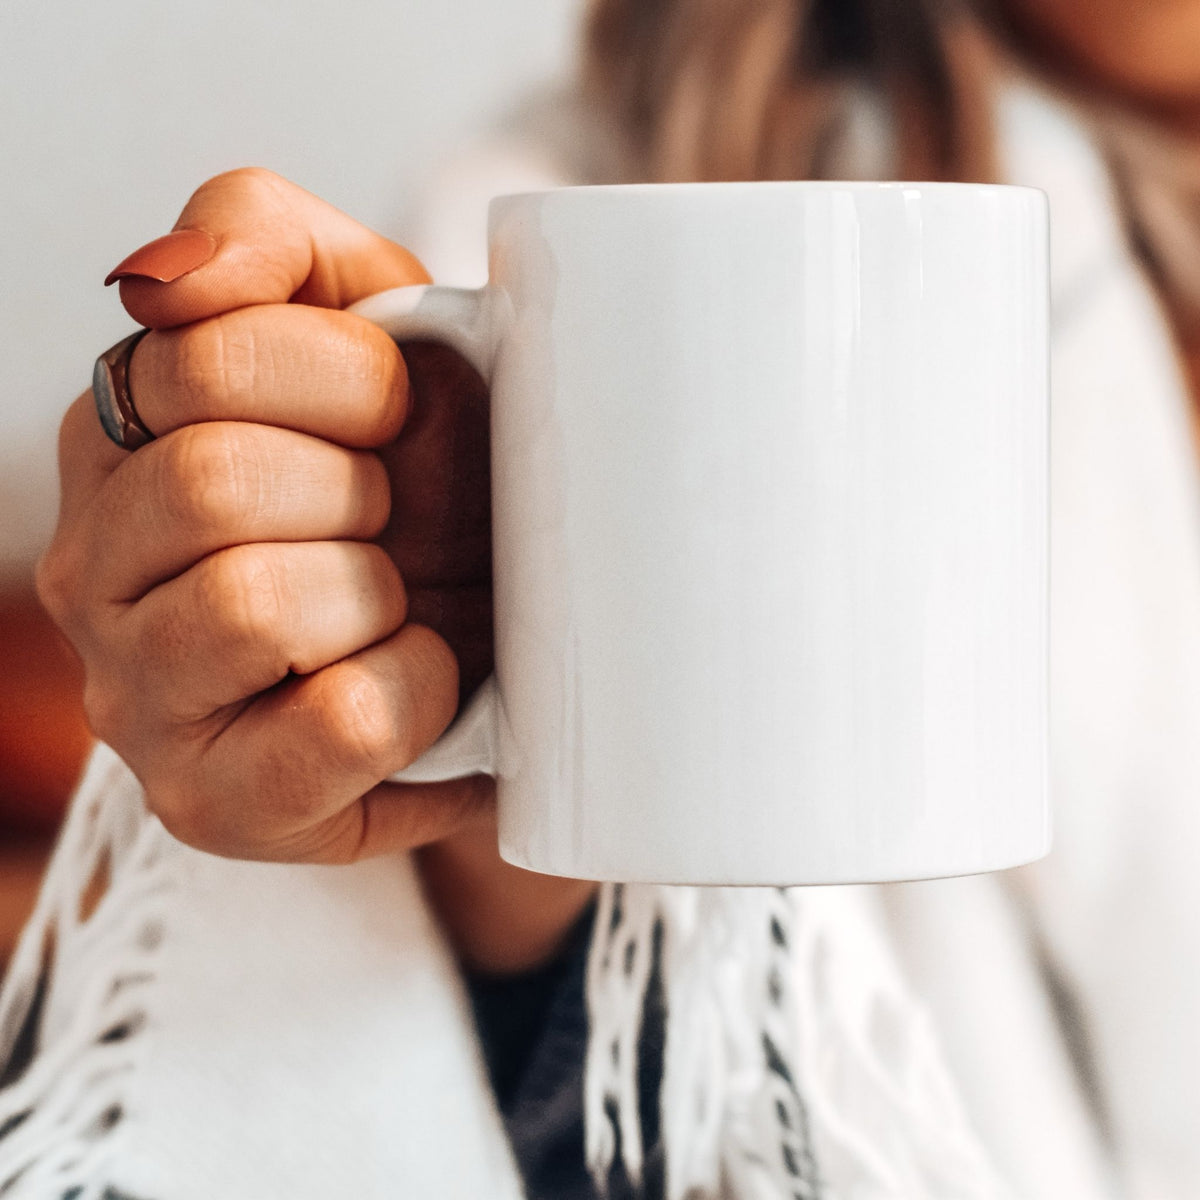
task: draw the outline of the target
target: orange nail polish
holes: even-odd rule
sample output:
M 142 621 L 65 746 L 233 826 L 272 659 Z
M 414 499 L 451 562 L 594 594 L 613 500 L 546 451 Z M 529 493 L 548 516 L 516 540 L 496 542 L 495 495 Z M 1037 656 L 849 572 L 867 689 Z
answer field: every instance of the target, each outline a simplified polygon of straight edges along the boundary
M 203 230 L 181 229 L 154 240 L 133 252 L 108 274 L 104 282 L 105 286 L 125 277 L 141 277 L 163 282 L 170 282 L 201 266 L 212 258 L 217 248 L 216 240 Z

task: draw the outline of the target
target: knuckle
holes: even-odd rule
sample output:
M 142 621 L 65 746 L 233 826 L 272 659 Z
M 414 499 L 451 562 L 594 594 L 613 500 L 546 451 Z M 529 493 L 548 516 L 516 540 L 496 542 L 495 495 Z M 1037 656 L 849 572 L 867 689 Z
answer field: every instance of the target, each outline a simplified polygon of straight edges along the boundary
M 71 568 L 69 559 L 56 541 L 42 555 L 36 562 L 34 572 L 34 584 L 36 593 L 40 602 L 55 622 L 61 625 L 71 611 L 76 593 L 74 573 Z
M 79 657 L 90 670 L 96 659 L 112 649 L 116 612 L 98 596 L 94 584 L 89 587 L 91 573 L 85 569 L 86 548 L 76 543 L 65 544 L 57 538 L 37 561 L 34 568 L 34 588 L 40 604 Z
M 382 777 L 389 773 L 403 748 L 401 735 L 393 718 L 391 706 L 379 681 L 368 672 L 345 663 L 338 671 L 336 684 L 330 685 L 321 706 L 322 740 L 336 761 L 351 773 L 368 772 Z
M 89 670 L 84 686 L 82 700 L 83 711 L 89 728 L 101 741 L 118 748 L 122 740 L 122 734 L 129 718 L 128 708 L 123 693 L 107 679 L 98 678 Z
M 172 522 L 209 539 L 229 536 L 258 507 L 263 470 L 251 436 L 235 425 L 218 423 L 189 426 L 179 430 L 161 443 L 159 489 L 162 507 Z
M 267 206 L 273 207 L 280 204 L 286 191 L 290 186 L 286 180 L 275 172 L 259 166 L 245 166 L 221 173 L 207 180 L 193 195 L 184 211 L 185 217 L 197 207 L 206 206 L 211 201 L 223 206 L 231 199 L 240 200 L 255 209 Z
M 209 181 L 211 185 L 237 189 L 252 196 L 267 197 L 272 198 L 277 197 L 282 189 L 290 186 L 284 178 L 276 172 L 261 166 L 251 165 L 233 169 L 220 175 Z
M 163 381 L 165 390 L 182 393 L 181 408 L 195 419 L 217 419 L 231 411 L 230 399 L 250 394 L 256 386 L 256 359 L 254 341 L 239 324 L 237 331 L 231 330 L 227 321 L 218 318 L 199 322 L 175 339 L 165 364 L 167 378 Z
M 189 781 L 165 774 L 143 781 L 146 806 L 176 840 L 199 849 L 209 849 L 215 845 L 215 832 L 209 806 Z
M 214 556 L 204 577 L 202 603 L 219 627 L 231 651 L 257 650 L 275 645 L 288 624 L 289 613 L 283 582 L 271 559 L 254 546 L 240 546 Z

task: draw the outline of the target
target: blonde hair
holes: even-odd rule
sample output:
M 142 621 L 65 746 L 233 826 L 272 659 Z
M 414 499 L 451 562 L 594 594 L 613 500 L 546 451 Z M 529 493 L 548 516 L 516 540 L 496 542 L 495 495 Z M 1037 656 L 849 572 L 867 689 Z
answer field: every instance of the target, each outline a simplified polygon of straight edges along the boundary
M 995 174 L 990 108 L 991 54 L 970 13 L 950 0 L 597 0 L 590 12 L 585 43 L 585 85 L 625 135 L 628 174 L 653 181 L 797 178 L 829 178 L 841 164 L 838 151 L 853 90 L 866 84 L 883 95 L 897 134 L 891 176 L 912 179 L 992 179 Z

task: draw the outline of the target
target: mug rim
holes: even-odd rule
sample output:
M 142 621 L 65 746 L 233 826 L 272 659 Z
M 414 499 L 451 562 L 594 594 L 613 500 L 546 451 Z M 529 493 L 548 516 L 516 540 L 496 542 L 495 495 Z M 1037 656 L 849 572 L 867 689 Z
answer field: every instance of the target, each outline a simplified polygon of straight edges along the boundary
M 874 180 L 744 180 L 740 181 L 696 181 L 653 183 L 645 182 L 571 185 L 506 193 L 493 197 L 491 205 L 512 201 L 574 196 L 583 198 L 616 195 L 670 197 L 700 193 L 789 191 L 823 193 L 839 191 L 862 192 L 917 192 L 955 193 L 964 196 L 981 194 L 996 197 L 1037 196 L 1047 199 L 1046 189 L 1020 184 L 971 182 L 967 181 Z

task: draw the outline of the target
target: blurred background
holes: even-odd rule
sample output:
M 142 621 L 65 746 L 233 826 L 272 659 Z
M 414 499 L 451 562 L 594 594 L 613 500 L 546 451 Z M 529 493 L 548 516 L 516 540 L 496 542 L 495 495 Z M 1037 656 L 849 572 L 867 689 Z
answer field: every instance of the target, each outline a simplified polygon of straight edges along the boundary
M 57 499 L 54 445 L 61 412 L 88 384 L 95 355 L 133 329 L 115 293 L 100 286 L 106 272 L 132 249 L 168 230 L 191 192 L 207 177 L 244 164 L 270 167 L 401 242 L 414 197 L 441 162 L 527 96 L 570 75 L 581 0 L 459 0 L 451 7 L 415 0 L 350 0 L 334 6 L 314 0 L 219 0 L 188 6 L 145 0 L 7 0 L 0 9 L 0 220 L 4 285 L 0 307 L 0 968 L 32 903 L 39 875 L 89 743 L 79 700 L 81 679 L 73 656 L 40 611 L 32 587 L 33 562 L 53 531 Z

